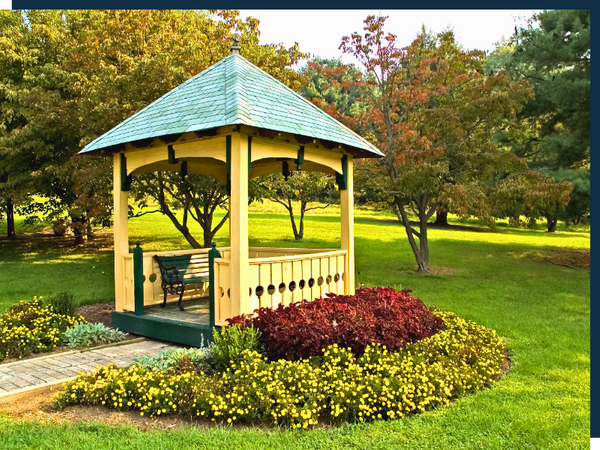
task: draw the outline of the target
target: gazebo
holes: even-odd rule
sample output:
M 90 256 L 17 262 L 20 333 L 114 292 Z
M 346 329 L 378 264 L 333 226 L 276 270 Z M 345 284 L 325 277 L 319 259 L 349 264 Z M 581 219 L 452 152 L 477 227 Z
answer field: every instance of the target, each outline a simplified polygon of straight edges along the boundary
M 328 293 L 353 294 L 355 290 L 354 237 L 353 161 L 357 158 L 384 156 L 377 148 L 238 54 L 240 47 L 234 46 L 230 55 L 182 84 L 86 146 L 79 154 L 113 156 L 115 310 L 112 324 L 125 331 L 190 345 L 199 345 L 202 336 L 210 341 L 213 326 L 225 325 L 227 319 L 262 307 L 313 299 Z M 209 260 L 209 248 L 165 252 L 143 253 L 139 245 L 130 254 L 128 236 L 128 192 L 133 175 L 157 171 L 178 171 L 184 176 L 189 173 L 207 175 L 226 182 L 230 188 L 229 218 L 230 232 L 230 247 L 219 247 Z M 316 171 L 335 175 L 341 196 L 341 249 L 297 249 L 248 247 L 248 179 L 277 172 L 288 173 L 293 170 Z M 156 307 L 163 299 L 157 256 L 191 255 L 191 262 L 205 269 L 210 282 L 186 286 L 185 298 L 203 298 L 195 309 L 186 307 L 186 311 Z

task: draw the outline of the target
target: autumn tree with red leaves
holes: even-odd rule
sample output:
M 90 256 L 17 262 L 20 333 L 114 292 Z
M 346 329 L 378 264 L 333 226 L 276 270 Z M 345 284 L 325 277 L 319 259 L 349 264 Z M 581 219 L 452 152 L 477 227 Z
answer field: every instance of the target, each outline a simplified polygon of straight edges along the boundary
M 521 80 L 513 82 L 504 70 L 490 76 L 483 76 L 485 53 L 480 51 L 466 51 L 457 43 L 451 30 L 432 36 L 423 30 L 409 46 L 400 49 L 393 34 L 384 32 L 385 17 L 368 16 L 365 21 L 364 34 L 354 33 L 343 38 L 340 48 L 343 52 L 355 56 L 366 71 L 360 82 L 368 87 L 364 102 L 368 107 L 343 122 L 357 129 L 387 155 L 382 159 L 364 161 L 357 171 L 357 178 L 376 190 L 379 196 L 389 204 L 404 227 L 420 273 L 429 273 L 429 254 L 427 223 L 438 207 L 464 215 L 474 213 L 483 218 L 492 218 L 495 212 L 491 194 L 497 181 L 528 172 L 525 161 L 497 147 L 491 139 L 495 130 L 509 125 L 521 107 L 520 103 L 531 96 L 532 90 L 528 82 Z M 417 217 L 417 225 L 408 218 L 411 212 Z

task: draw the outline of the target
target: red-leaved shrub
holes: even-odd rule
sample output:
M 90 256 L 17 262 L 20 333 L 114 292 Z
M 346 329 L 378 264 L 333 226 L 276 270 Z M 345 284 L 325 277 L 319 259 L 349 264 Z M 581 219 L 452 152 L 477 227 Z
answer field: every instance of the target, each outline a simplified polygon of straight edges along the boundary
M 396 291 L 391 288 L 365 288 L 357 290 L 355 296 L 327 294 L 328 298 L 319 298 L 312 301 L 304 301 L 286 306 L 279 305 L 276 309 L 268 308 L 260 308 L 251 316 L 238 316 L 228 320 L 230 325 L 236 324 L 258 328 L 262 334 L 262 339 L 271 360 L 285 359 L 294 360 L 320 355 L 323 349 L 333 344 L 349 349 L 359 357 L 370 343 L 377 343 L 386 346 L 389 351 L 395 351 L 406 344 L 431 336 L 444 325 L 442 319 L 434 315 L 419 298 L 410 295 L 411 290 Z

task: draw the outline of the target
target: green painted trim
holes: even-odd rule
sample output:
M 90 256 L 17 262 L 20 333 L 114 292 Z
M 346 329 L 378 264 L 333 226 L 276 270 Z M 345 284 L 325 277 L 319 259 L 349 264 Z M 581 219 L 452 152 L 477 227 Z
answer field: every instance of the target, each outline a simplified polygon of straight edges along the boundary
M 231 151 L 232 139 L 231 135 L 227 135 L 226 138 L 226 161 L 227 185 L 227 189 L 228 195 L 231 195 L 231 180 L 230 176 L 231 172 Z
M 214 267 L 214 261 L 215 257 L 219 258 L 220 254 L 216 247 L 216 243 L 212 241 L 211 248 L 208 253 L 209 261 L 209 325 L 211 328 L 215 326 L 215 298 Z
M 347 169 L 347 155 L 344 155 L 341 160 L 342 166 L 342 174 L 340 174 L 336 172 L 336 181 L 340 190 L 346 190 L 347 188 L 347 176 L 348 178 Z
M 213 328 L 205 324 L 193 324 L 165 319 L 147 315 L 140 316 L 127 312 L 120 312 L 112 311 L 112 326 L 122 331 L 169 342 L 190 346 L 200 346 L 203 335 L 205 345 L 213 341 Z M 219 332 L 221 327 L 215 327 Z
M 120 166 L 121 170 L 121 190 L 124 191 L 129 191 L 131 186 L 132 179 L 132 175 L 127 175 L 127 169 L 126 158 L 125 154 L 121 153 L 121 162 Z
M 143 285 L 144 281 L 143 266 L 143 251 L 138 240 L 136 246 L 133 250 L 134 293 L 134 301 L 135 315 L 140 316 L 144 314 L 144 289 Z
M 290 174 L 289 165 L 288 161 L 287 160 L 282 162 L 282 175 L 284 176 L 284 180 L 287 181 Z
M 296 158 L 294 161 L 296 164 L 296 168 L 299 172 L 301 170 L 301 166 L 304 162 L 304 146 L 300 146 L 298 152 L 297 160 Z
M 172 145 L 168 145 L 168 163 L 172 165 L 178 163 L 178 159 L 176 158 L 175 157 L 175 153 Z
M 252 163 L 251 156 L 251 150 L 252 136 L 248 136 L 248 172 L 251 172 L 251 167 Z
M 180 175 L 183 181 L 187 177 L 188 171 L 188 162 L 186 161 L 182 161 L 181 164 Z

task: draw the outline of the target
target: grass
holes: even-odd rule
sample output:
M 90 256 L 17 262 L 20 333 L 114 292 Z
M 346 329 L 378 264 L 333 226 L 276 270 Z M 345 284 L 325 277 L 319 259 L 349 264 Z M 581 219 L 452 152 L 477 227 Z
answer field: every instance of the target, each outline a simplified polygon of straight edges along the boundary
M 0 416 L 0 441 L 5 449 L 49 448 L 107 449 L 248 448 L 331 449 L 354 448 L 385 449 L 589 449 L 590 390 L 590 272 L 547 263 L 534 256 L 540 252 L 557 260 L 573 251 L 590 250 L 589 232 L 577 231 L 549 234 L 542 231 L 499 227 L 496 232 L 430 230 L 431 265 L 438 275 L 419 275 L 414 272 L 415 263 L 402 228 L 392 222 L 389 214 L 357 211 L 355 225 L 357 281 L 370 286 L 378 285 L 412 289 L 425 302 L 497 330 L 506 340 L 511 353 L 512 369 L 503 379 L 490 388 L 458 400 L 451 408 L 436 410 L 397 421 L 347 425 L 342 427 L 301 432 L 251 428 L 191 427 L 176 431 L 142 432 L 128 426 L 114 426 L 92 423 L 72 425 L 46 425 L 18 422 L 8 416 Z M 110 252 L 76 253 L 52 250 L 32 251 L 20 254 L 0 241 L 0 270 L 3 280 L 0 286 L 0 308 L 20 299 L 49 294 L 51 289 L 67 290 L 83 301 L 104 301 L 111 298 L 112 260 Z M 302 243 L 294 242 L 288 217 L 275 210 L 263 209 L 250 212 L 250 244 L 270 246 L 339 247 L 340 227 L 336 208 L 306 217 L 306 238 Z M 139 239 L 146 250 L 185 248 L 185 244 L 163 217 L 152 215 L 130 220 L 130 244 Z M 228 244 L 227 230 L 222 230 L 215 239 L 220 247 Z
M 52 242 L 44 241 L 32 243 L 22 237 L 16 241 L 0 240 L 0 314 L 12 304 L 38 296 L 46 297 L 63 292 L 73 293 L 79 305 L 113 301 L 114 297 L 113 276 L 113 249 L 79 251 L 71 247 L 59 249 L 53 248 Z

